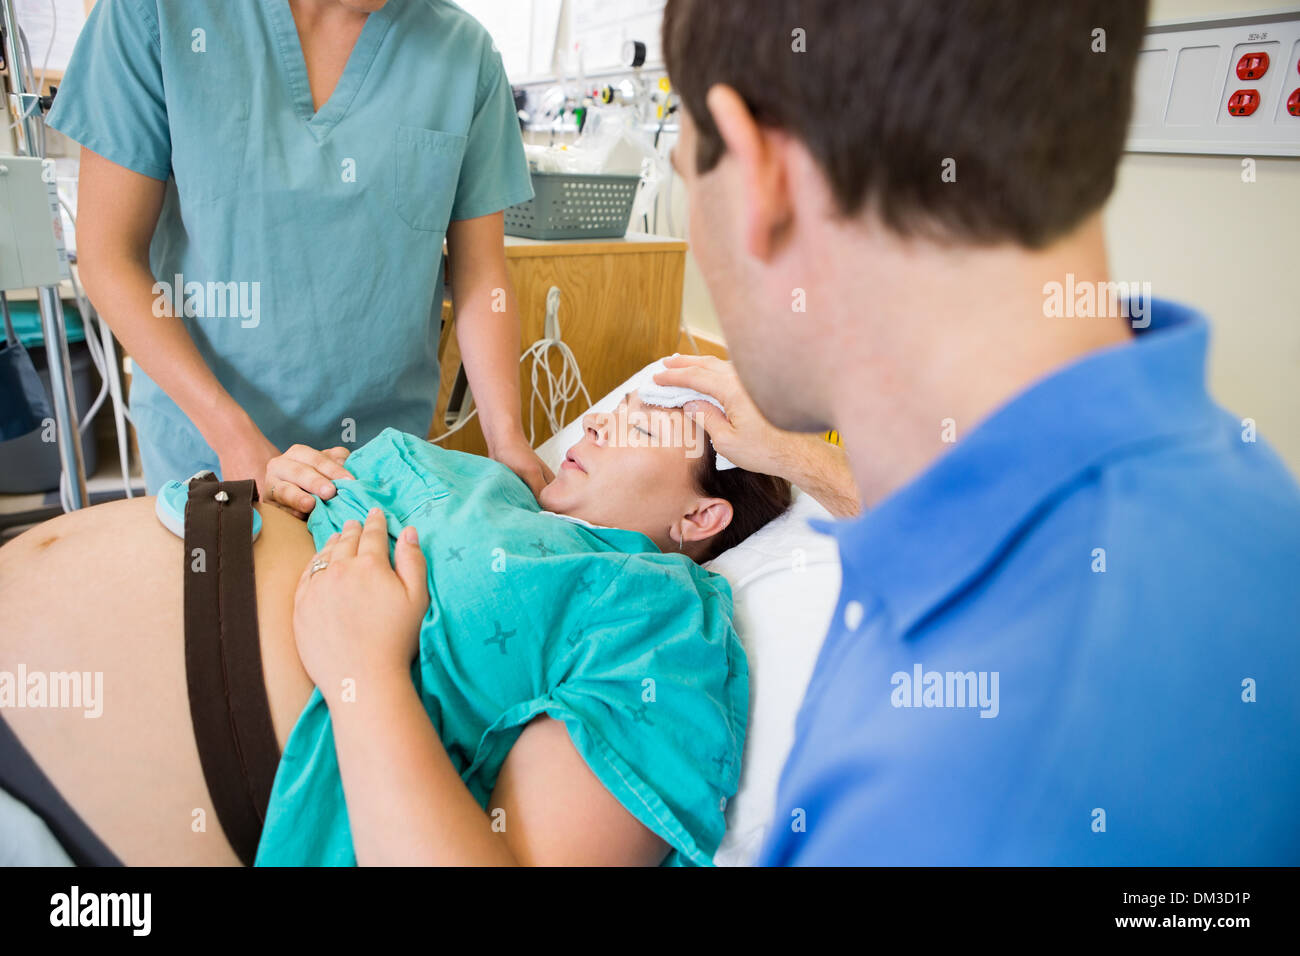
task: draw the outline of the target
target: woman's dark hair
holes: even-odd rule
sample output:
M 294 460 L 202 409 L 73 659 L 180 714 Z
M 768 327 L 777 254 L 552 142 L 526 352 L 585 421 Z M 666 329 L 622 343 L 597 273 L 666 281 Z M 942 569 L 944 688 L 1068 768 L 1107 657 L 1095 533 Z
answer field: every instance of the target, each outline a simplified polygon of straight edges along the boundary
M 695 471 L 696 485 L 701 494 L 727 500 L 733 508 L 733 517 L 728 526 L 709 541 L 707 549 L 700 559 L 700 563 L 707 562 L 740 543 L 786 511 L 792 503 L 792 490 L 789 482 L 776 477 L 736 468 L 723 470 L 717 469 L 717 455 L 710 441 Z

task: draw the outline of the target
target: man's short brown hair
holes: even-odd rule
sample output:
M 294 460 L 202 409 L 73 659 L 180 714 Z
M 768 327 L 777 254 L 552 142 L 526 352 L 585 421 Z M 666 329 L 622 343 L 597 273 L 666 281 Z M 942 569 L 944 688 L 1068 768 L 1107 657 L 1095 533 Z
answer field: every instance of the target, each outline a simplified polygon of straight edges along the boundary
M 706 94 L 716 83 L 734 87 L 760 124 L 785 130 L 804 143 L 828 178 L 841 214 L 850 217 L 869 207 L 895 232 L 949 237 L 978 244 L 1011 240 L 1038 249 L 1072 230 L 1104 203 L 1112 190 L 1130 115 L 1134 68 L 1146 20 L 1145 0 L 668 0 L 663 27 L 665 60 L 673 82 L 698 130 L 697 169 L 703 174 L 715 168 L 726 149 L 706 107 Z M 945 167 L 957 176 L 955 183 L 943 180 Z

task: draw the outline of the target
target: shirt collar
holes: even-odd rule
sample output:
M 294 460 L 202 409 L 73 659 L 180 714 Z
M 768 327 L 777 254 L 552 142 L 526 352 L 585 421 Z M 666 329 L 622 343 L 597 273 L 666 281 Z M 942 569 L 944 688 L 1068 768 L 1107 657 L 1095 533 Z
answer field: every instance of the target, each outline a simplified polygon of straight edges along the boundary
M 1084 472 L 1162 441 L 1213 428 L 1215 407 L 1203 386 L 1208 326 L 1202 314 L 1179 304 L 1152 299 L 1149 327 L 1136 333 L 1135 341 L 1089 353 L 1027 389 L 990 416 L 921 475 L 855 520 L 840 522 L 813 520 L 813 526 L 838 538 L 846 590 L 860 586 L 883 601 L 898 637 L 903 637 L 932 610 L 974 578 L 1005 550 L 1029 518 Z
M 598 538 L 625 553 L 662 553 L 650 538 L 641 532 L 626 529 L 597 525 L 577 517 L 545 510 L 541 510 L 538 514 L 557 518 L 587 529 Z
M 542 510 L 538 514 L 554 517 L 595 530 L 607 529 L 607 526 L 601 526 L 593 524 L 583 519 L 568 515 L 554 512 L 547 510 Z

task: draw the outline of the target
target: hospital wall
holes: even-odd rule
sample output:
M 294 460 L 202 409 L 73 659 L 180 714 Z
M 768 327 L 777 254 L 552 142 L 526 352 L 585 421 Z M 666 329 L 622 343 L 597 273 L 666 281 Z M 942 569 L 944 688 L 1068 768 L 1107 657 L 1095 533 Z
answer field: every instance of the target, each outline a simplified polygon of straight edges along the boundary
M 1255 422 L 1296 473 L 1300 473 L 1300 303 L 1296 290 L 1296 263 L 1300 258 L 1300 159 L 1257 158 L 1255 183 L 1241 182 L 1241 157 L 1129 153 L 1121 164 L 1116 190 L 1106 211 L 1111 271 L 1116 280 L 1150 281 L 1155 294 L 1195 305 L 1208 313 L 1213 328 L 1208 380 L 1218 401 Z M 1247 13 L 1268 6 L 1267 0 L 1153 0 L 1152 21 Z M 693 255 L 687 258 L 682 322 L 689 328 L 717 338 L 721 335 L 715 312 Z M 677 180 L 672 195 L 672 217 L 660 216 L 658 232 L 686 237 L 685 191 Z M 0 153 L 13 151 L 10 132 L 0 132 Z M 543 143 L 550 138 L 538 135 L 529 138 Z M 52 133 L 52 147 L 62 139 Z
M 1255 183 L 1242 182 L 1242 157 L 1128 153 L 1121 164 L 1117 186 L 1105 214 L 1112 278 L 1151 282 L 1153 294 L 1194 305 L 1208 314 L 1213 332 L 1208 371 L 1211 390 L 1219 402 L 1239 415 L 1255 419 L 1261 434 L 1281 453 L 1294 473 L 1300 475 L 1300 267 L 1300 159 L 1257 158 Z M 1259 0 L 1155 0 L 1151 13 L 1152 22 L 1261 10 Z M 686 326 L 717 337 L 721 332 L 696 262 L 688 256 L 683 316 Z M 674 198 L 675 222 L 683 232 L 686 212 L 680 188 Z

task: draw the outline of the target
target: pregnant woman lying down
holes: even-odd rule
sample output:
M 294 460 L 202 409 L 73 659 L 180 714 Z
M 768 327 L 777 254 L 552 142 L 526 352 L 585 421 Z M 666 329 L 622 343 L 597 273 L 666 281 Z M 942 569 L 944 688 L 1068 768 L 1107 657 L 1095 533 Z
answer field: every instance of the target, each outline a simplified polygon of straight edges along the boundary
M 516 475 L 490 459 L 450 452 L 391 429 L 344 459 L 299 448 L 273 463 L 267 475 L 292 476 L 274 494 L 309 520 L 261 503 L 262 529 L 251 550 L 269 768 L 252 842 L 230 839 L 211 791 L 254 791 L 258 768 L 236 764 L 219 773 L 193 718 L 186 680 L 230 679 L 229 698 L 248 697 L 248 661 L 232 660 L 188 676 L 183 580 L 193 567 L 184 543 L 155 519 L 153 498 L 107 504 L 48 521 L 0 550 L 0 673 L 102 672 L 102 716 L 89 719 L 81 708 L 2 707 L 8 741 L 0 781 L 11 794 L 38 778 L 51 796 L 25 801 L 50 822 L 57 803 L 109 861 L 137 864 L 234 864 L 254 853 L 259 864 L 708 864 L 723 833 L 725 802 L 737 787 L 748 709 L 747 662 L 731 623 L 731 593 L 723 579 L 698 565 L 759 528 L 789 505 L 789 485 L 768 476 L 718 468 L 712 447 L 679 410 L 651 409 L 631 394 L 615 414 L 587 416 L 584 434 L 537 502 Z M 231 750 L 246 765 L 255 762 L 256 747 Z

